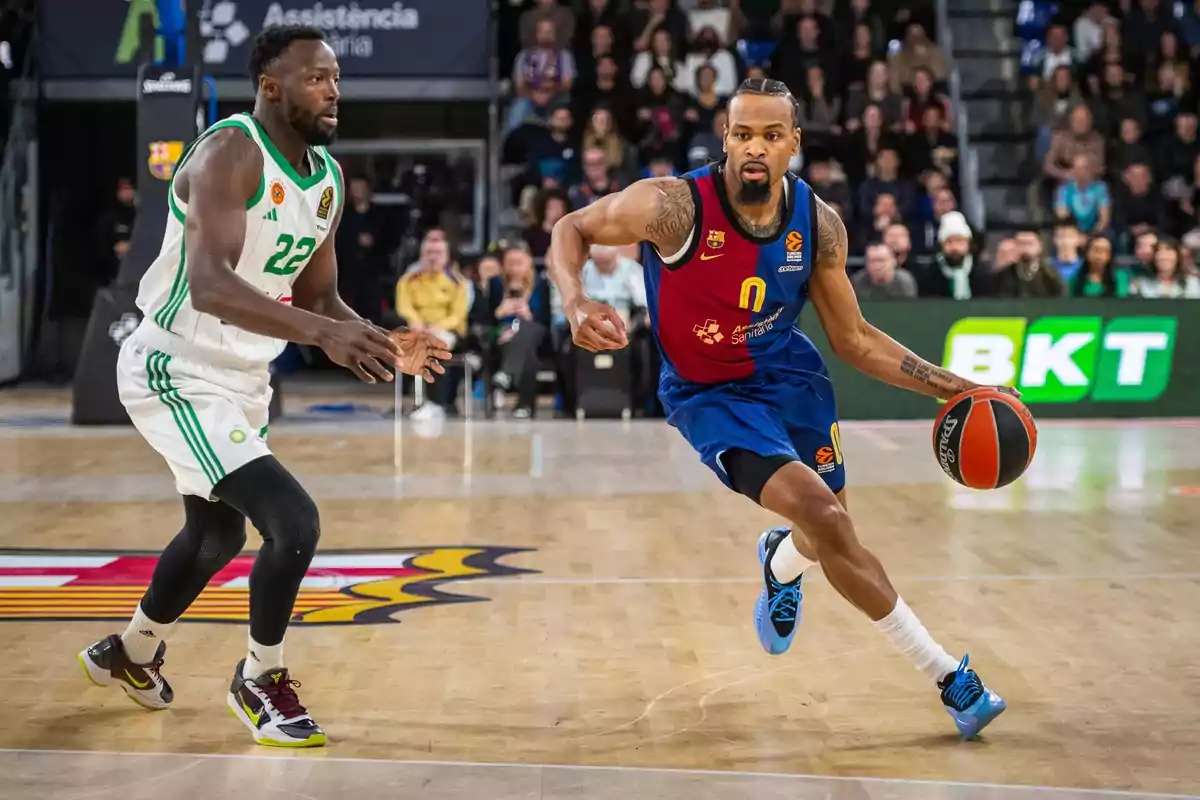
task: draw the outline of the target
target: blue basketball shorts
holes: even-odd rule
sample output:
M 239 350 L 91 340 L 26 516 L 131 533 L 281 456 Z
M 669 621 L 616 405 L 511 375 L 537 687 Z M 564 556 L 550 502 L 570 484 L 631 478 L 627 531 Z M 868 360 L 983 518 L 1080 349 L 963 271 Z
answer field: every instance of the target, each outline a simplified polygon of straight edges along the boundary
M 824 372 L 800 376 L 788 375 L 757 376 L 741 381 L 709 385 L 691 384 L 672 377 L 664 381 L 660 393 L 668 423 L 677 429 L 727 487 L 736 491 L 722 462 L 722 455 L 735 447 L 766 457 L 782 456 L 801 461 L 817 473 L 835 494 L 845 486 L 845 473 L 833 386 Z

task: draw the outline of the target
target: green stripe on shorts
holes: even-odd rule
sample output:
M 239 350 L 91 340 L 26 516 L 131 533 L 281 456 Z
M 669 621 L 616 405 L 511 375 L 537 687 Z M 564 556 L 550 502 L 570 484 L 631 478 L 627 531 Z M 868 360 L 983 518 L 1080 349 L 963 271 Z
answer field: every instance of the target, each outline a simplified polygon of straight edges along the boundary
M 170 410 L 176 425 L 209 481 L 215 485 L 226 473 L 212 449 L 205 435 L 193 408 L 188 401 L 180 396 L 178 390 L 172 386 L 167 369 L 171 356 L 155 351 L 148 356 L 146 365 L 149 376 L 148 383 L 149 387 Z

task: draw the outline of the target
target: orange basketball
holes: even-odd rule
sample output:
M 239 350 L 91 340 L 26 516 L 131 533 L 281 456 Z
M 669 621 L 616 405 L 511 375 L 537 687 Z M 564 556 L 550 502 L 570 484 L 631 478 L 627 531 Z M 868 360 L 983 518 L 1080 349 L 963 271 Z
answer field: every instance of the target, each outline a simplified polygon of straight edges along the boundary
M 1031 413 L 1017 397 L 990 387 L 982 387 L 959 394 L 948 401 L 936 418 L 933 433 L 934 452 L 943 471 L 956 482 L 973 489 L 994 489 L 1010 484 L 1024 473 L 1033 459 L 1037 444 L 1037 428 Z

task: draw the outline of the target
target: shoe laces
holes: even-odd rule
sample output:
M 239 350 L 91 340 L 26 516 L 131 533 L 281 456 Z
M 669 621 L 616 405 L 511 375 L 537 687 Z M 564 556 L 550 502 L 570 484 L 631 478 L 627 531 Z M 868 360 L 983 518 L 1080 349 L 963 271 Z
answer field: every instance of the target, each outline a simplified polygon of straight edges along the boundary
M 974 671 L 967 668 L 968 661 L 965 656 L 957 670 L 950 685 L 944 690 L 944 697 L 948 702 L 960 711 L 967 709 L 977 701 L 984 691 L 982 682 Z
M 781 622 L 791 622 L 795 621 L 799 603 L 800 594 L 798 584 L 781 584 L 772 577 L 771 581 L 772 587 L 772 596 L 769 603 L 769 611 L 771 620 Z
M 308 712 L 298 699 L 295 689 L 301 686 L 300 682 L 289 677 L 278 682 L 271 682 L 258 685 L 272 705 L 286 720 L 304 715 Z

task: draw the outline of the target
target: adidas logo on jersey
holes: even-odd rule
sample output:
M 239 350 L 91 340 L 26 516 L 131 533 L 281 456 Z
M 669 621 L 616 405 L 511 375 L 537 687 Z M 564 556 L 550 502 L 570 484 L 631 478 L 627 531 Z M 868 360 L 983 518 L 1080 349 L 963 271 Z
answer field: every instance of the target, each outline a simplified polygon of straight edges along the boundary
M 267 213 L 263 215 L 263 219 L 265 220 L 277 222 L 278 221 L 277 212 L 275 208 L 271 208 Z

